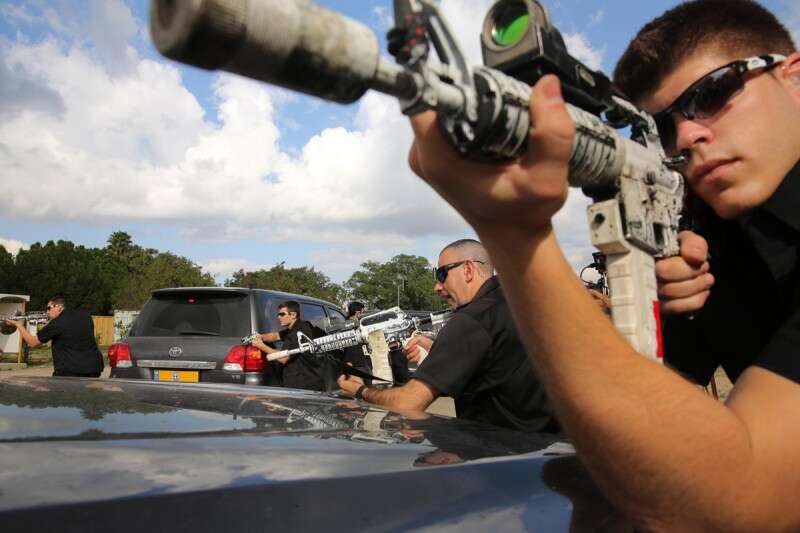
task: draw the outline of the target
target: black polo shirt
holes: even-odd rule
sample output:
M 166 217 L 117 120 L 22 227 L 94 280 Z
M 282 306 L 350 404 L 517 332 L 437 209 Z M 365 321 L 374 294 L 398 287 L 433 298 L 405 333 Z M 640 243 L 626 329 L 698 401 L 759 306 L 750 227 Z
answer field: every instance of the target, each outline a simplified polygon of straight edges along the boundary
M 321 359 L 311 354 L 296 354 L 291 356 L 288 361 L 283 367 L 282 373 L 283 385 L 287 387 L 320 391 L 325 389 L 322 376 Z M 299 348 L 298 332 L 302 332 L 309 338 L 315 338 L 313 325 L 307 321 L 297 320 L 293 326 L 279 332 L 283 345 L 282 349 L 287 350 Z
M 38 340 L 43 343 L 52 341 L 52 354 L 54 366 L 54 375 L 98 375 L 102 372 L 104 364 L 94 334 L 93 322 L 89 313 L 81 310 L 65 308 L 58 316 L 50 321 L 38 331 L 37 336 Z
M 800 273 L 798 269 L 798 252 L 800 248 L 800 162 L 784 178 L 771 198 L 745 219 L 738 221 L 726 221 L 706 212 L 705 225 L 697 229 L 709 243 L 710 264 L 715 280 L 708 301 L 692 320 L 677 316 L 669 316 L 665 322 L 665 361 L 699 383 L 707 385 L 717 366 L 722 366 L 733 382 L 750 365 L 759 366 L 800 383 Z
M 458 417 L 515 429 L 556 432 L 558 426 L 546 402 L 544 392 L 535 375 L 518 334 L 509 308 L 496 277 L 492 277 L 484 283 L 472 301 L 458 309 L 438 335 L 429 354 L 411 378 L 424 381 L 442 394 L 453 397 Z

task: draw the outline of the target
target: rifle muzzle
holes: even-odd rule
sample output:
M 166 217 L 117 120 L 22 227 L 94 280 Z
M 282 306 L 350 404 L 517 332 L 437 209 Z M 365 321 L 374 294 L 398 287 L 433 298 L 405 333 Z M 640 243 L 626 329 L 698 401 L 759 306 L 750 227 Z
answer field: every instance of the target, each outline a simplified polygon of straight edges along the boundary
M 162 54 L 172 59 L 209 70 L 220 69 L 340 103 L 350 103 L 358 100 L 375 81 L 380 60 L 379 45 L 373 32 L 365 25 L 304 0 L 151 0 L 150 29 L 153 41 Z

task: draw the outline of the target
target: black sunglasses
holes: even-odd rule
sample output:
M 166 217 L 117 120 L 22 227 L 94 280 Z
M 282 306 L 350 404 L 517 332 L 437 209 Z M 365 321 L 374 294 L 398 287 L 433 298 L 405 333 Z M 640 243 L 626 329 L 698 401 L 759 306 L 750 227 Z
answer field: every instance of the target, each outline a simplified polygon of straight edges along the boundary
M 284 312 L 278 312 L 277 315 L 279 317 L 287 316 L 290 313 Z
M 467 261 L 472 261 L 478 263 L 485 264 L 483 261 L 471 259 L 469 259 L 447 264 L 436 268 L 434 268 L 434 275 L 436 280 L 440 283 L 444 283 L 447 278 L 449 271 L 462 265 Z
M 690 120 L 697 118 L 709 118 L 723 109 L 730 98 L 744 87 L 746 73 L 763 68 L 764 72 L 776 66 L 785 60 L 785 56 L 778 54 L 768 54 L 735 61 L 722 66 L 705 75 L 691 85 L 668 107 L 653 116 L 660 138 L 662 145 L 667 152 L 675 151 L 677 139 L 677 132 L 673 114 L 678 113 Z

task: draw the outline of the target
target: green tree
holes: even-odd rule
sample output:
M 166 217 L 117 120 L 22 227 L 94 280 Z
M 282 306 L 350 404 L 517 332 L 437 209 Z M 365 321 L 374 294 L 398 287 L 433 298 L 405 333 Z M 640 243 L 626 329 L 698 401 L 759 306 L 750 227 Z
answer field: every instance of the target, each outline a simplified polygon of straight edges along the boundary
M 354 272 L 345 284 L 352 300 L 364 301 L 372 309 L 384 309 L 398 305 L 398 295 L 400 308 L 412 310 L 440 310 L 446 307 L 442 299 L 433 292 L 434 281 L 430 265 L 425 257 L 401 254 L 384 263 L 370 261 L 361 264 L 361 270 Z
M 282 262 L 267 270 L 263 269 L 251 272 L 246 272 L 242 269 L 233 273 L 231 278 L 225 280 L 225 286 L 232 287 L 243 287 L 267 289 L 295 293 L 319 298 L 336 303 L 341 302 L 343 295 L 343 288 L 331 281 L 324 273 L 316 271 L 313 267 L 302 267 L 288 268 Z
M 15 263 L 12 254 L 6 250 L 4 246 L 0 245 L 0 293 L 13 293 L 15 289 L 16 278 Z
M 168 252 L 156 254 L 152 259 L 141 271 L 129 273 L 117 287 L 112 296 L 113 309 L 140 309 L 149 297 L 151 290 L 170 287 L 202 287 L 215 285 L 213 277 L 209 274 L 202 272 L 201 267 L 190 260 Z
M 105 250 L 108 255 L 122 264 L 129 273 L 141 273 L 149 265 L 159 252 L 155 249 L 142 247 L 133 243 L 131 236 L 125 232 L 120 231 L 116 231 L 109 236 Z
M 43 309 L 49 298 L 58 293 L 64 294 L 70 305 L 83 309 L 93 314 L 108 314 L 111 309 L 111 295 L 122 273 L 119 263 L 110 258 L 103 250 L 77 246 L 70 241 L 60 240 L 56 242 L 35 243 L 27 250 L 22 250 L 18 253 L 15 263 L 15 291 L 31 295 L 30 309 L 38 310 Z

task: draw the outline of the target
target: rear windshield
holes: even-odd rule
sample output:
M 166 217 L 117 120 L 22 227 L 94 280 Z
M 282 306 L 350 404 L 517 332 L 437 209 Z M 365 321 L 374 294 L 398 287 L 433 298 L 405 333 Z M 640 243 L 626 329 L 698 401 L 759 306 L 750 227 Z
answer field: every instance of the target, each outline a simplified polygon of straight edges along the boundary
M 175 336 L 207 336 L 242 337 L 251 334 L 249 297 L 243 294 L 183 293 L 154 295 L 144 306 L 136 322 L 132 336 L 168 337 Z

